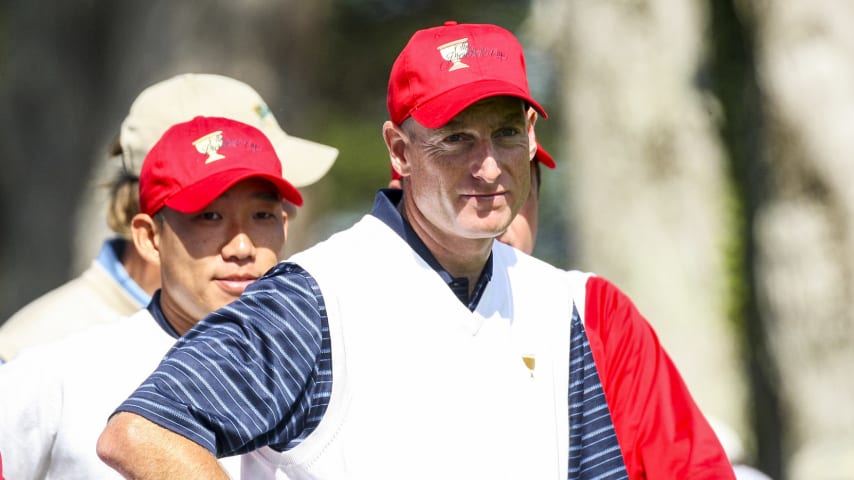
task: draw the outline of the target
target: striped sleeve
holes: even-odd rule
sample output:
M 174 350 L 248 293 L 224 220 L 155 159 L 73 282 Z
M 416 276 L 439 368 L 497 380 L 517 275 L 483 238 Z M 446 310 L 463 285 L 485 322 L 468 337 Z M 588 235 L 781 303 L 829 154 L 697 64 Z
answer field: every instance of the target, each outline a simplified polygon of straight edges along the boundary
M 180 339 L 153 373 L 117 410 L 136 413 L 159 425 L 194 441 L 220 457 L 244 453 L 266 445 L 282 451 L 297 444 L 317 426 L 327 406 L 331 389 L 331 353 L 327 319 L 322 296 L 314 279 L 297 265 L 283 262 L 250 286 L 238 300 L 209 315 Z

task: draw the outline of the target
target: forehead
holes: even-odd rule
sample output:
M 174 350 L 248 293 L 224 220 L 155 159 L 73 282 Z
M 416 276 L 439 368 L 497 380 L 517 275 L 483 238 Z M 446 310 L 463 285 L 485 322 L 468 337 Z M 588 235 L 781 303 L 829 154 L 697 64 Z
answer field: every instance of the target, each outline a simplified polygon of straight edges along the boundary
M 490 97 L 479 101 L 466 108 L 440 129 L 453 128 L 479 123 L 488 122 L 504 123 L 513 122 L 522 122 L 526 119 L 524 101 L 516 97 L 502 96 Z
M 280 201 L 281 197 L 276 188 L 270 181 L 259 178 L 250 178 L 241 181 L 232 186 L 215 199 L 211 204 L 238 199 L 242 201 L 247 198 L 275 201 Z

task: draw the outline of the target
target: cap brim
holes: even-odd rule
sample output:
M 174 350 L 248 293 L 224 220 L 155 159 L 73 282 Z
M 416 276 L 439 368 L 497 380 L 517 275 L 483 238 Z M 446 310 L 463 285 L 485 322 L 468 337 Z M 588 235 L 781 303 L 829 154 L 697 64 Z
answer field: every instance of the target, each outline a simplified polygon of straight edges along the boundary
M 504 81 L 489 79 L 463 85 L 456 87 L 428 100 L 417 106 L 411 111 L 411 116 L 417 120 L 420 124 L 428 128 L 438 128 L 443 126 L 465 109 L 477 102 L 490 97 L 501 96 L 510 96 L 522 99 L 537 111 L 544 118 L 548 118 L 545 110 L 526 92 L 517 86 Z
M 283 178 L 272 175 L 259 173 L 255 170 L 241 169 L 231 169 L 218 172 L 184 188 L 180 192 L 165 200 L 164 205 L 183 213 L 193 213 L 201 211 L 229 189 L 241 181 L 254 178 L 266 180 L 273 184 L 282 198 L 298 206 L 303 205 L 303 199 L 297 188 Z
M 313 184 L 323 177 L 333 165 L 339 153 L 337 148 L 288 135 L 280 129 L 265 129 L 264 131 L 271 142 L 282 165 L 283 176 L 296 187 L 303 187 Z

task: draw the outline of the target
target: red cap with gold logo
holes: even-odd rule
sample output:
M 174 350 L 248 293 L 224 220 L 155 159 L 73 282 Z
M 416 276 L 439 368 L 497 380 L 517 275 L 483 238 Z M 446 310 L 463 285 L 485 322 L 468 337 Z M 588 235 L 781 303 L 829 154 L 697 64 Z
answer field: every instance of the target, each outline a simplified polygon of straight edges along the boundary
M 527 80 L 523 49 L 514 35 L 501 27 L 489 24 L 460 24 L 450 21 L 441 26 L 420 30 L 413 35 L 392 66 L 388 89 L 387 102 L 390 119 L 398 125 L 411 116 L 428 129 L 441 127 L 467 107 L 486 98 L 496 96 L 514 96 L 522 99 L 541 115 L 547 117 L 545 110 L 531 97 Z
M 140 174 L 140 210 L 151 216 L 165 206 L 184 213 L 192 213 L 200 211 L 238 182 L 251 178 L 260 178 L 268 181 L 274 185 L 283 199 L 297 205 L 303 205 L 302 196 L 294 186 L 282 177 L 281 163 L 269 139 L 258 129 L 252 126 L 226 118 L 199 116 L 187 122 L 174 125 L 166 131 L 146 156 Z

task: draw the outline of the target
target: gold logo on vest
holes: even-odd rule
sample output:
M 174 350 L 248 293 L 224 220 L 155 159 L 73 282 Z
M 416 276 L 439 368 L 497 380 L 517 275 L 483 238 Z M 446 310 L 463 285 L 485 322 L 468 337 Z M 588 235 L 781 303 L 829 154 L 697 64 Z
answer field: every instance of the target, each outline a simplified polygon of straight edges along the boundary
M 535 377 L 534 376 L 535 364 L 535 356 L 533 355 L 522 355 L 522 359 L 527 368 L 529 369 L 531 378 Z

